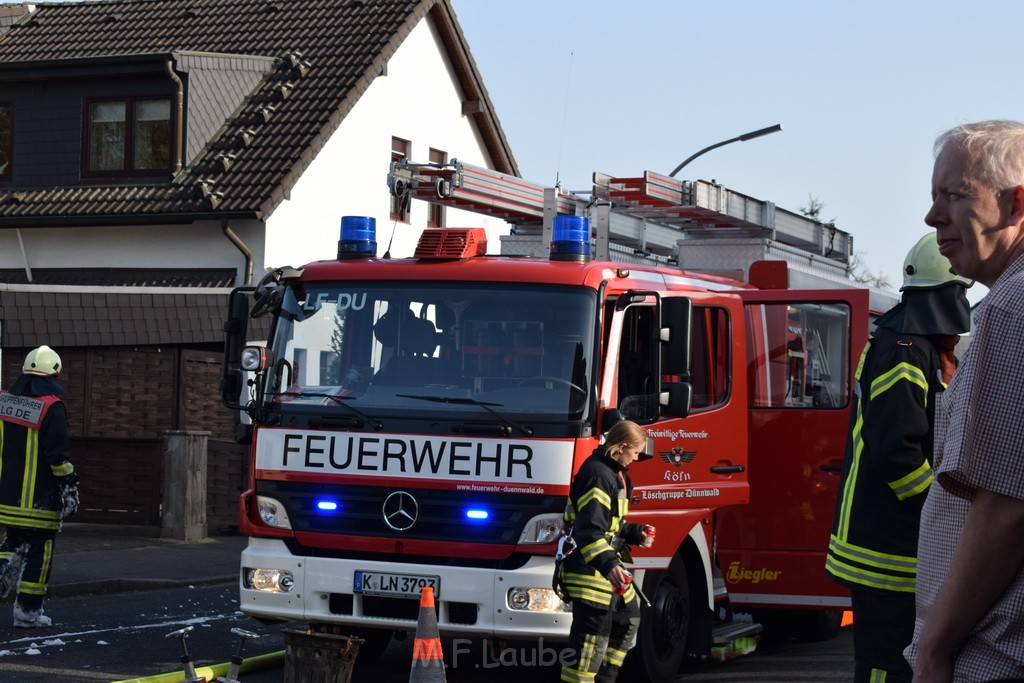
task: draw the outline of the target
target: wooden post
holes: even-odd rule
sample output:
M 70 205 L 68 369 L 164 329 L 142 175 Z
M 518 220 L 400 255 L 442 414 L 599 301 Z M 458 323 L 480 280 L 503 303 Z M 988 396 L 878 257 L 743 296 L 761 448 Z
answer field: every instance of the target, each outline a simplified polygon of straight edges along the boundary
M 197 541 L 207 537 L 206 497 L 207 477 L 207 442 L 211 432 L 199 430 L 169 430 L 162 433 L 163 459 L 163 480 L 161 530 L 161 538 L 189 541 Z

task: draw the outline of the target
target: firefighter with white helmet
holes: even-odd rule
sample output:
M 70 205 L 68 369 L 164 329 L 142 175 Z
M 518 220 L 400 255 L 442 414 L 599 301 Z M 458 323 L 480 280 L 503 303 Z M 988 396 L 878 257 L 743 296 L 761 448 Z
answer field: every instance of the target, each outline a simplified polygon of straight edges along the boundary
M 13 610 L 15 627 L 24 628 L 51 626 L 53 621 L 44 614 L 43 605 L 48 585 L 56 535 L 64 519 L 74 514 L 78 506 L 78 477 L 69 458 L 69 434 L 65 407 L 60 397 L 65 391 L 56 379 L 63 368 L 59 355 L 47 345 L 28 352 L 20 374 L 7 392 L 0 391 L 0 523 L 7 530 L 0 548 L 0 597 L 5 597 L 17 583 L 18 593 Z
M 855 681 L 912 681 L 912 671 L 902 652 L 913 636 L 918 529 L 922 506 L 932 480 L 932 435 L 936 397 L 947 385 L 957 364 L 954 350 L 960 334 L 970 331 L 970 309 L 965 290 L 974 283 L 953 273 L 949 260 L 939 253 L 934 231 L 918 240 L 905 259 L 902 301 L 878 319 L 858 365 L 847 445 L 826 565 L 828 576 L 851 590 L 854 619 Z

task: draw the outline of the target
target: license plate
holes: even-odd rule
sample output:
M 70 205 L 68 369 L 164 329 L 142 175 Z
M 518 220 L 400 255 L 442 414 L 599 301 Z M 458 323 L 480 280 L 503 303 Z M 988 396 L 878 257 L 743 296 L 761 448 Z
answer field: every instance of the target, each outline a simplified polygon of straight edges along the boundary
M 355 571 L 353 592 L 368 595 L 419 599 L 422 588 L 429 586 L 433 588 L 435 600 L 439 597 L 439 589 L 440 583 L 439 576 L 398 574 L 394 573 L 378 572 Z

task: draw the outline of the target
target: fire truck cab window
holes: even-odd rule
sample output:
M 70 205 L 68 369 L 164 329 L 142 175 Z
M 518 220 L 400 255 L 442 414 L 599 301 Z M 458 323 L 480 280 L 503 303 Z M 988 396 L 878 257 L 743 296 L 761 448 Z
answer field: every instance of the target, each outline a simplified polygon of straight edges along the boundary
M 624 418 L 643 424 L 653 422 L 659 415 L 657 366 L 655 353 L 658 348 L 656 340 L 656 306 L 645 304 L 629 306 L 623 313 L 618 371 L 618 409 Z
M 658 355 L 660 351 L 656 310 L 653 303 L 629 306 L 623 313 L 617 377 L 618 398 L 617 407 L 623 417 L 642 424 L 652 422 L 659 417 L 658 394 L 662 378 L 658 374 Z M 727 401 L 731 387 L 729 380 L 729 322 L 727 310 L 718 307 L 696 306 L 693 311 L 692 327 L 691 370 L 688 380 L 693 387 L 692 411 L 699 411 L 723 404 Z M 612 313 L 609 307 L 605 315 Z
M 765 408 L 842 408 L 848 403 L 849 375 L 847 363 L 850 334 L 850 311 L 847 305 L 836 303 L 797 303 L 761 304 L 748 304 L 748 338 L 752 341 L 748 348 L 748 378 L 751 388 L 751 406 Z
M 345 403 L 375 417 L 399 414 L 432 419 L 493 420 L 486 407 L 516 419 L 550 420 L 583 419 L 596 393 L 592 372 L 595 342 L 596 292 L 580 288 L 528 284 L 461 287 L 456 284 L 431 282 L 389 283 L 368 282 L 289 288 L 274 327 L 272 347 L 280 350 L 274 366 L 288 369 L 263 378 L 265 403 L 274 410 L 301 411 L 303 406 Z

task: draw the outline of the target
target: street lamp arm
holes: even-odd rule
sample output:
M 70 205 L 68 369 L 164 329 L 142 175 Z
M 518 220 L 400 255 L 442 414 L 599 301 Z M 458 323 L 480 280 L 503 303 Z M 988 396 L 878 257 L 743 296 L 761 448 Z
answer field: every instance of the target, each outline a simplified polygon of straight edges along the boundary
M 709 151 L 728 144 L 739 141 L 745 141 L 783 130 L 781 123 L 776 125 L 750 132 L 744 134 L 733 138 L 716 143 L 700 150 L 689 157 L 679 164 L 669 175 L 669 177 L 675 177 L 680 170 L 696 158 Z

